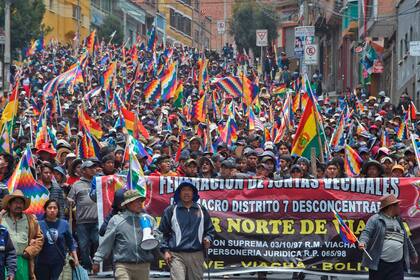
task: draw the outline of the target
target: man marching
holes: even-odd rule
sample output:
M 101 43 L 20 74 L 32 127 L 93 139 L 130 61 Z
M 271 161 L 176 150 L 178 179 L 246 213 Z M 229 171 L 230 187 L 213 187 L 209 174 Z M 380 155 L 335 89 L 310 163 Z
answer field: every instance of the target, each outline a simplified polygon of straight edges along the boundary
M 399 200 L 392 194 L 381 198 L 380 203 L 380 212 L 370 217 L 359 239 L 359 248 L 367 250 L 373 259 L 371 260 L 364 254 L 363 256 L 362 265 L 369 268 L 369 280 L 397 280 L 404 279 L 404 270 L 409 270 L 410 266 L 410 262 L 415 265 L 418 261 L 418 255 L 414 247 L 412 242 L 408 236 L 400 216 Z
M 163 235 L 163 240 L 161 245 L 161 249 L 164 254 L 164 260 L 170 267 L 171 279 L 180 280 L 188 279 L 190 280 L 203 279 L 203 268 L 204 256 L 203 251 L 209 248 L 214 237 L 214 228 L 212 224 L 211 219 L 206 209 L 197 203 L 199 197 L 197 188 L 189 181 L 184 181 L 179 185 L 174 194 L 174 205 L 171 205 L 165 209 L 159 228 Z

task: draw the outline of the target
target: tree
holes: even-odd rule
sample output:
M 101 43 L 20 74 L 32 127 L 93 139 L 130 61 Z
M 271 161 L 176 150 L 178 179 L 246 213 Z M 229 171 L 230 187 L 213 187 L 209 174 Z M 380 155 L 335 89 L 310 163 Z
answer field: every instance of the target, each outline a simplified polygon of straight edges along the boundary
M 108 43 L 112 34 L 113 34 L 115 30 L 116 32 L 112 40 L 112 43 L 119 45 L 123 44 L 124 36 L 123 31 L 123 27 L 120 21 L 117 17 L 110 15 L 104 19 L 103 23 L 98 29 L 97 35 L 99 40 L 103 40 L 107 43 Z
M 263 8 L 261 5 L 253 1 L 245 2 L 241 1 L 234 4 L 233 9 L 233 15 L 230 24 L 230 28 L 229 32 L 234 36 L 235 42 L 239 50 L 243 49 L 247 50 L 252 48 L 255 54 L 259 52 L 259 47 L 256 46 L 256 29 L 268 29 L 268 37 L 269 43 L 277 37 L 277 24 L 274 18 L 275 8 L 265 3 Z
M 10 15 L 11 21 L 11 49 L 15 58 L 18 53 L 18 49 L 22 49 L 29 46 L 31 40 L 38 38 L 43 33 L 47 33 L 50 29 L 42 24 L 42 20 L 45 12 L 45 6 L 42 0 L 12 0 Z M 0 0 L 0 25 L 4 27 L 4 18 L 5 0 Z

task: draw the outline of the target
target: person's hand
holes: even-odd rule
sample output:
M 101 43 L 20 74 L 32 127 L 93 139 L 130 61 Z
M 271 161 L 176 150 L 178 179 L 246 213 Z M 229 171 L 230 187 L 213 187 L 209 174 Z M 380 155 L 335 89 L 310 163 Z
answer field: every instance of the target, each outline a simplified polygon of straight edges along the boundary
M 168 251 L 167 250 L 164 254 L 164 259 L 166 264 L 169 266 L 172 260 L 172 254 Z
M 92 266 L 92 270 L 94 274 L 97 274 L 99 271 L 100 267 L 99 263 L 93 263 Z
M 37 241 L 35 239 L 31 239 L 30 242 L 30 246 L 32 246 L 36 245 Z
M 418 262 L 418 256 L 416 256 L 410 259 L 411 264 L 417 264 Z
M 5 279 L 8 280 L 14 280 L 15 279 L 14 275 L 10 275 Z
M 76 267 L 80 265 L 79 260 L 78 259 L 74 259 L 73 257 L 73 266 Z
M 210 248 L 211 244 L 211 240 L 210 242 L 209 240 L 205 238 L 203 241 L 204 248 L 206 249 Z
M 365 249 L 366 249 L 365 244 L 364 242 L 359 242 L 358 244 L 358 248 L 362 250 Z
M 30 257 L 30 255 L 25 251 L 23 254 L 23 256 L 25 259 L 29 259 Z

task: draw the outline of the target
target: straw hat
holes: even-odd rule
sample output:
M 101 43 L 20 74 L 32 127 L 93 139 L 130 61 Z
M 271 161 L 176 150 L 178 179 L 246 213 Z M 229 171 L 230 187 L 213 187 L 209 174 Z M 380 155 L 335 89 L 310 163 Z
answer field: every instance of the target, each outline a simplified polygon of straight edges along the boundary
M 31 201 L 31 199 L 24 196 L 23 192 L 21 190 L 17 189 L 18 190 L 14 190 L 12 194 L 5 195 L 2 201 L 2 203 L 3 209 L 7 209 L 8 206 L 11 200 L 16 198 L 20 198 L 24 200 L 24 209 L 22 210 L 25 210 L 29 208 Z
M 392 194 L 385 196 L 380 199 L 380 210 L 382 210 L 387 207 L 391 205 L 399 203 L 402 200 L 399 200 Z

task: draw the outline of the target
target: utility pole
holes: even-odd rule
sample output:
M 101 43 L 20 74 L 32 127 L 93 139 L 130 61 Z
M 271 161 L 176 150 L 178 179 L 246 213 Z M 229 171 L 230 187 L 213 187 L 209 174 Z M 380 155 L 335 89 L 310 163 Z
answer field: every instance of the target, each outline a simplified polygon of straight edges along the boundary
M 224 0 L 224 21 L 225 27 L 226 29 L 226 25 L 227 9 L 227 0 Z M 223 49 L 223 48 L 226 43 L 227 39 L 226 30 L 223 35 L 223 43 L 221 49 Z
M 308 1 L 310 0 L 303 0 L 303 4 L 302 2 L 303 8 L 303 18 L 304 16 L 303 22 L 303 26 L 308 26 L 309 24 L 309 10 Z M 309 70 L 307 65 L 303 63 L 304 61 L 304 56 L 305 54 L 303 52 L 303 56 L 301 59 L 301 64 L 302 62 L 301 68 L 301 72 L 304 74 L 310 72 L 307 70 Z M 306 42 L 303 42 L 303 45 L 305 51 L 305 46 Z
M 76 14 L 77 18 L 77 45 L 76 49 L 78 49 L 80 45 L 80 25 L 81 15 L 81 11 L 80 0 L 78 0 L 77 3 L 77 16 Z
M 10 14 L 11 0 L 6 0 L 5 3 L 5 36 L 4 57 L 4 62 L 3 83 L 3 90 L 7 92 L 9 92 L 9 78 L 11 59 L 11 48 L 10 27 Z

